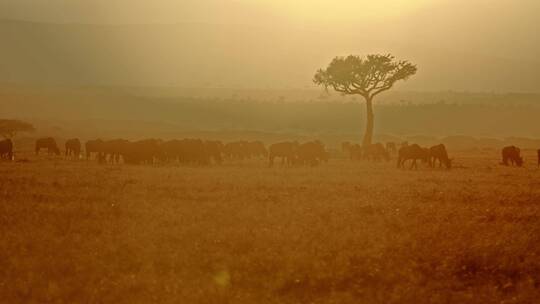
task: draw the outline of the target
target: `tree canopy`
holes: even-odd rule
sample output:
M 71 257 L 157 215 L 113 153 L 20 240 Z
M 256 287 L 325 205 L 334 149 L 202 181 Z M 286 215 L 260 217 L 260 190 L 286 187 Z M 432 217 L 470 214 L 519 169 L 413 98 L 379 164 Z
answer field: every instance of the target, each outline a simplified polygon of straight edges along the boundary
M 18 120 L 4 119 L 0 119 L 0 136 L 1 136 L 5 138 L 10 138 L 14 137 L 17 133 L 22 132 L 31 132 L 35 130 L 35 129 L 32 124 L 28 123 Z
M 364 58 L 359 56 L 352 55 L 345 57 L 335 57 L 326 69 L 319 69 L 315 75 L 313 80 L 316 85 L 323 85 L 327 89 L 330 87 L 336 91 L 345 94 L 358 94 L 370 100 L 377 95 L 393 87 L 396 82 L 400 80 L 405 80 L 416 73 L 417 67 L 407 61 L 394 61 L 395 57 L 389 54 L 385 55 L 376 54 L 368 55 Z
M 363 96 L 366 101 L 367 114 L 366 127 L 363 143 L 364 147 L 370 145 L 373 137 L 374 122 L 374 118 L 372 101 L 374 97 L 383 92 L 392 88 L 397 81 L 401 80 L 405 80 L 417 72 L 417 67 L 407 61 L 394 61 L 395 57 L 389 54 L 385 55 L 375 54 L 371 54 L 364 58 L 359 56 L 352 55 L 345 57 L 335 57 L 326 69 L 319 69 L 316 73 L 313 80 L 315 84 L 324 86 L 327 91 L 330 86 L 336 91 L 348 95 L 357 94 Z

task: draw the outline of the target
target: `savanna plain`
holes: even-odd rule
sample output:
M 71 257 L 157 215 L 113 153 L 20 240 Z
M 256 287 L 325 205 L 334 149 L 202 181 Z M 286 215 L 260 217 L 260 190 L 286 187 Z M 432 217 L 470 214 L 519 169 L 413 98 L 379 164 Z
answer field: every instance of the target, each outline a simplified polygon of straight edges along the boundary
M 99 165 L 95 162 L 39 158 L 24 162 L 0 163 L 0 302 L 5 303 L 535 303 L 540 295 L 540 171 L 536 168 L 534 151 L 523 151 L 527 164 L 524 168 L 500 167 L 500 151 L 495 149 L 452 153 L 456 166 L 451 171 L 420 166 L 418 170 L 398 170 L 394 162 L 354 162 L 342 157 L 316 167 L 268 167 L 265 160 L 232 162 L 207 167 L 143 165 Z

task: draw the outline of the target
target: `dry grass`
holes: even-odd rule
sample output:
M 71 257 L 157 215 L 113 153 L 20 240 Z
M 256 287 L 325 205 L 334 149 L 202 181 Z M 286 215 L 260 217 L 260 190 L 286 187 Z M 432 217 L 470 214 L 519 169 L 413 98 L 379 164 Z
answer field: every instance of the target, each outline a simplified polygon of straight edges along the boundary
M 384 164 L 350 163 L 339 159 L 317 168 L 267 168 L 262 161 L 205 168 L 125 166 L 99 166 L 94 163 L 38 160 L 30 163 L 0 164 L 0 301 L 7 303 L 406 303 L 533 303 L 540 295 L 540 170 L 505 168 L 497 166 L 498 159 L 471 154 L 457 156 L 464 169 L 401 171 L 394 168 L 394 163 Z

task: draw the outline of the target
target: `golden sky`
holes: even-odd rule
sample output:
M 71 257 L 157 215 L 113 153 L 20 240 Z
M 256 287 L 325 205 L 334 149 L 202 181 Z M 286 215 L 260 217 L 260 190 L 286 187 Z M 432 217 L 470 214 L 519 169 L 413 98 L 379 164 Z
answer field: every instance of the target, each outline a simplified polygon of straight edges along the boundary
M 250 3 L 257 3 L 263 7 L 267 7 L 275 12 L 293 20 L 297 19 L 315 23 L 319 22 L 332 23 L 346 23 L 364 20 L 378 20 L 408 14 L 422 8 L 441 1 L 442 0 L 382 0 L 372 1 L 350 0 L 335 1 L 321 0 L 299 0 L 295 1 L 279 0 L 258 0 L 254 1 L 244 0 L 240 1 Z
M 207 0 L 53 0 L 1 0 L 0 5 L 2 17 L 25 18 L 77 22 L 138 22 L 142 23 L 155 22 L 176 22 L 186 20 L 216 21 L 225 22 L 267 22 L 282 18 L 288 19 L 292 22 L 307 22 L 313 24 L 333 23 L 335 25 L 377 20 L 409 14 L 420 9 L 440 4 L 449 0 L 378 0 L 374 1 L 356 0 Z M 455 0 L 451 2 L 463 2 L 463 0 Z M 505 0 L 492 0 L 491 2 L 503 1 Z
M 0 19 L 11 19 L 63 23 L 148 25 L 153 24 L 174 25 L 161 28 L 149 27 L 111 28 L 96 37 L 116 37 L 106 45 L 111 50 L 103 54 L 122 52 L 122 58 L 146 67 L 141 75 L 152 75 L 156 83 L 187 83 L 176 76 L 191 67 L 187 76 L 191 82 L 198 74 L 197 85 L 205 85 L 205 81 L 217 75 L 216 67 L 221 66 L 223 85 L 292 86 L 310 86 L 313 72 L 337 55 L 357 54 L 362 55 L 374 52 L 391 53 L 419 64 L 419 74 L 406 84 L 410 88 L 418 89 L 517 90 L 537 90 L 534 84 L 539 64 L 540 43 L 539 0 L 251 0 L 0 0 Z M 70 45 L 50 47 L 54 56 L 57 48 L 76 48 L 80 45 L 95 45 L 77 32 L 77 27 L 61 28 L 82 41 Z M 94 56 L 95 52 L 77 54 L 70 49 L 74 62 L 78 57 Z M 4 57 L 19 56 L 20 50 L 14 46 Z M 20 27 L 12 31 L 15 41 L 29 41 L 19 38 Z M 22 70 L 10 59 L 5 64 L 13 65 L 14 72 Z M 245 79 L 254 80 L 255 84 L 243 84 Z M 230 69 L 238 74 L 234 82 Z M 59 38 L 59 44 L 68 43 Z M 95 65 L 103 61 L 98 57 Z M 90 31 L 100 31 L 99 26 Z M 279 68 L 287 68 L 286 74 Z M 32 47 L 28 54 L 34 55 Z M 157 57 L 155 47 L 160 49 Z

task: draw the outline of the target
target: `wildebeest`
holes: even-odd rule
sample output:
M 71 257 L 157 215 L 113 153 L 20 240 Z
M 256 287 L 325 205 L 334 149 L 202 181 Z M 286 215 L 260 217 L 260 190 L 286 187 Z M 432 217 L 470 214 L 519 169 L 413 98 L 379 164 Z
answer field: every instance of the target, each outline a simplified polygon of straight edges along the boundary
M 265 158 L 268 156 L 268 152 L 264 144 L 260 141 L 253 141 L 245 144 L 245 149 L 247 149 L 247 155 L 250 159 L 252 157 L 259 158 Z
M 144 163 L 149 164 L 153 164 L 156 159 L 160 154 L 160 140 L 154 139 L 147 139 L 134 142 L 130 142 L 126 144 L 123 152 L 124 162 L 130 164 L 140 164 Z
M 85 147 L 86 157 L 88 159 L 90 159 L 93 153 L 96 153 L 98 159 L 100 154 L 104 153 L 104 143 L 105 142 L 100 139 L 95 139 L 97 140 L 90 140 L 85 143 Z
M 351 143 L 347 141 L 346 142 L 342 142 L 341 147 L 342 152 L 345 154 L 349 154 L 349 157 L 351 157 L 350 151 L 351 145 Z
M 49 154 L 53 154 L 60 155 L 60 151 L 55 140 L 51 137 L 46 137 L 48 138 L 41 138 L 37 140 L 36 139 L 35 147 L 35 151 L 36 155 L 39 154 L 40 149 L 47 149 L 48 153 Z
M 222 156 L 222 150 L 223 148 L 221 142 L 215 141 L 207 141 L 205 142 L 200 139 L 184 139 L 180 140 L 173 140 L 165 142 L 160 145 L 161 156 L 159 157 L 167 161 L 176 161 L 183 164 L 205 165 L 209 164 L 211 157 L 217 163 L 221 162 Z
M 163 161 L 172 162 L 180 161 L 181 155 L 182 155 L 184 150 L 185 150 L 184 145 L 182 140 L 178 140 L 174 139 L 176 140 L 170 140 L 162 143 L 161 146 L 161 153 L 160 157 Z
M 296 151 L 299 145 L 297 142 L 282 142 L 273 144 L 269 148 L 269 167 L 273 166 L 274 160 L 276 157 L 280 157 L 282 160 L 282 164 L 286 163 L 289 165 L 293 165 L 296 155 Z
M 520 150 L 518 147 L 512 146 L 507 146 L 502 149 L 502 163 L 500 164 L 507 166 L 511 164 L 520 167 L 523 165 L 523 159 L 520 154 Z
M 393 154 L 397 153 L 397 146 L 395 142 L 387 142 L 386 145 L 386 149 L 389 154 Z
M 448 154 L 446 148 L 444 144 L 438 144 L 440 145 L 432 146 L 430 149 L 430 163 L 433 168 L 435 166 L 435 162 L 438 161 L 439 163 L 439 167 L 446 166 L 447 169 L 450 169 L 452 166 L 452 161 L 453 160 L 449 159 Z
M 225 144 L 223 148 L 223 152 L 227 158 L 231 159 L 235 159 L 242 160 L 249 157 L 248 146 L 248 142 L 244 141 L 236 141 L 234 142 L 230 142 Z
M 204 144 L 204 152 L 202 152 L 206 154 L 206 157 L 211 158 L 215 163 L 220 164 L 221 164 L 223 159 L 222 156 L 223 149 L 224 145 L 221 141 L 205 141 Z
M 301 165 L 307 165 L 314 166 L 318 164 L 323 161 L 328 161 L 328 154 L 325 149 L 324 145 L 319 141 L 311 141 L 299 145 L 296 150 L 295 154 L 297 155 L 293 161 Z
M 199 165 L 208 165 L 210 162 L 210 157 L 207 152 L 207 147 L 204 141 L 200 139 L 185 139 L 181 142 L 183 142 L 183 152 L 180 157 L 181 162 L 185 163 L 189 163 Z
M 364 154 L 364 158 L 368 160 L 377 161 L 384 160 L 388 161 L 390 160 L 390 156 L 388 152 L 385 148 L 383 144 L 379 143 L 375 143 L 377 144 L 372 144 L 364 147 L 363 150 Z
M 425 163 L 429 163 L 430 152 L 428 148 L 423 148 L 416 144 L 411 145 L 403 146 L 399 149 L 398 153 L 397 168 L 403 168 L 406 161 L 408 160 L 412 160 L 411 168 L 417 168 L 417 160 L 421 160 Z
M 260 141 L 254 141 L 250 142 L 244 141 L 236 141 L 234 142 L 230 142 L 225 144 L 222 149 L 223 153 L 228 159 L 232 159 L 241 160 L 252 158 L 265 158 L 268 156 L 268 152 L 264 144 Z
M 81 144 L 79 140 L 80 139 L 75 138 L 74 139 L 70 139 L 65 142 L 65 155 L 66 157 L 73 156 L 76 158 L 79 158 L 81 150 Z
M 1 141 L 0 142 L 0 157 L 1 159 L 12 160 L 13 158 L 13 144 L 10 138 Z
M 349 156 L 350 159 L 353 160 L 361 160 L 363 156 L 363 152 L 364 152 L 362 148 L 359 144 L 350 144 L 348 148 Z
M 123 157 L 125 162 L 125 155 L 128 151 L 130 147 L 130 141 L 123 139 L 112 139 L 114 140 L 109 140 L 101 142 L 101 151 L 103 160 L 107 160 L 111 163 L 119 163 Z

